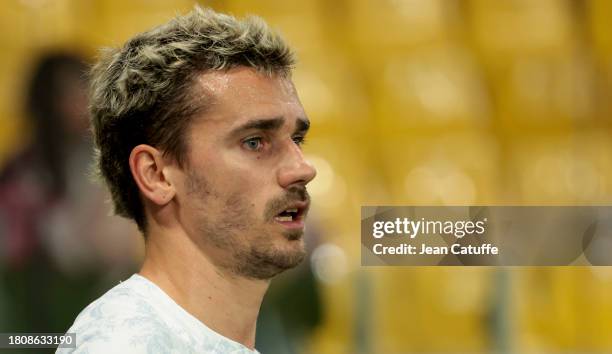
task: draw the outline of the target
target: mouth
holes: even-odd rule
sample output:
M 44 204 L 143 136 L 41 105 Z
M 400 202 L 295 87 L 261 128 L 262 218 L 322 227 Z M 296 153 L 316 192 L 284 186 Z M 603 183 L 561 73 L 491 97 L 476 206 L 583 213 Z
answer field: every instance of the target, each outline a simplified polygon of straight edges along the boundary
M 299 229 L 304 227 L 305 217 L 307 213 L 309 205 L 307 202 L 299 202 L 301 203 L 296 203 L 289 206 L 283 210 L 274 217 L 274 221 L 282 225 L 287 228 L 292 229 Z

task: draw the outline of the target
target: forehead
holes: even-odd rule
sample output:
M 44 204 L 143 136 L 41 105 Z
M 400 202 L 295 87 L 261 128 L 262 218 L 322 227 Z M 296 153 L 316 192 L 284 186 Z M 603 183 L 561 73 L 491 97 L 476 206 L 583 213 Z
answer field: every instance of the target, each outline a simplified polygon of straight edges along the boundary
M 228 125 L 239 124 L 249 119 L 258 118 L 283 117 L 288 121 L 305 115 L 294 86 L 290 79 L 276 75 L 270 76 L 259 72 L 251 68 L 240 67 L 224 71 L 213 71 L 200 74 L 196 81 L 197 88 L 202 90 L 202 94 L 208 97 L 208 107 L 205 114 L 207 122 Z

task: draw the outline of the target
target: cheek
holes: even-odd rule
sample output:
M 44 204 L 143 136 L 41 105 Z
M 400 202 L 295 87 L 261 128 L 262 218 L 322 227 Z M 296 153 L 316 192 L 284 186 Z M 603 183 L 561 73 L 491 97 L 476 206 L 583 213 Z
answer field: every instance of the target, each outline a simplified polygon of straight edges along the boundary
M 263 199 L 265 192 L 260 184 L 254 183 L 254 179 L 248 178 L 239 178 L 235 179 L 235 183 L 232 183 L 230 189 L 225 189 L 225 193 L 224 197 L 225 201 L 225 207 L 235 210 L 249 211 L 250 212 L 254 211 L 256 212 L 260 209 L 262 209 L 265 202 Z
M 266 218 L 266 208 L 268 203 L 273 196 L 270 188 L 261 181 L 256 180 L 254 176 L 248 176 L 236 179 L 236 183 L 232 185 L 231 190 L 227 190 L 224 199 L 224 204 L 223 208 L 228 211 L 232 218 L 239 220 L 249 220 L 252 222 L 259 222 L 262 218 Z
M 231 184 L 235 187 L 247 192 L 252 193 L 262 188 L 266 188 L 269 183 L 274 180 L 274 164 L 270 163 L 267 159 L 259 155 L 254 155 L 250 156 L 240 152 L 233 152 L 226 155 L 217 169 L 219 177 L 226 183 Z
M 267 202 L 274 194 L 274 184 L 276 180 L 272 167 L 264 164 L 254 156 L 245 156 L 235 151 L 217 151 L 217 154 L 206 154 L 208 158 L 199 161 L 205 161 L 197 165 L 199 175 L 204 176 L 208 184 L 208 190 L 212 198 L 218 200 L 217 208 L 225 209 L 233 215 L 235 211 L 249 213 L 244 215 L 261 215 Z

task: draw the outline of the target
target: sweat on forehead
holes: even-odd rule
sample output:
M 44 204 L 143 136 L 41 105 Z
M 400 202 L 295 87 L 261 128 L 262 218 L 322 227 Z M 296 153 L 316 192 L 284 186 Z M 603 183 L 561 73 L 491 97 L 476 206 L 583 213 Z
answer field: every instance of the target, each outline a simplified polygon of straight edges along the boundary
M 202 94 L 217 95 L 228 90 L 233 90 L 248 89 L 257 82 L 265 81 L 275 85 L 287 94 L 295 94 L 295 88 L 289 76 L 280 74 L 269 74 L 250 67 L 240 66 L 225 70 L 210 70 L 198 74 L 194 84 L 203 90 Z

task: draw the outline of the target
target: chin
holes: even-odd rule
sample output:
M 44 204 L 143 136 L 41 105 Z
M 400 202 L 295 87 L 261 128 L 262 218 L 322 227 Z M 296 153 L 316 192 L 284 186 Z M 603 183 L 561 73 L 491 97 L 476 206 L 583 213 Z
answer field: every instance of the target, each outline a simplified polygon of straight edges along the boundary
M 305 243 L 303 237 L 296 238 L 292 238 L 284 237 L 276 241 L 273 245 L 273 249 L 268 250 L 268 253 L 272 259 L 273 258 L 300 259 L 300 261 L 303 259 L 306 253 L 305 248 Z
M 279 240 L 276 244 L 279 252 L 294 253 L 305 253 L 305 244 L 302 231 L 298 232 L 300 233 L 295 232 L 289 233 L 291 234 L 285 233 L 283 234 L 283 238 Z
M 269 279 L 284 271 L 295 267 L 303 261 L 306 255 L 303 239 L 301 238 L 294 240 L 288 240 L 284 238 L 266 247 L 252 249 L 246 257 L 242 258 L 239 267 L 239 273 L 250 278 L 263 279 Z
M 302 259 L 306 253 L 304 241 L 301 239 L 298 240 L 288 241 L 289 243 L 288 248 L 287 246 L 286 252 L 291 253 L 298 254 L 302 254 Z
M 303 229 L 298 229 L 300 230 L 291 230 L 285 231 L 284 230 L 283 235 L 286 240 L 293 241 L 299 241 L 303 244 L 303 239 L 304 233 Z

